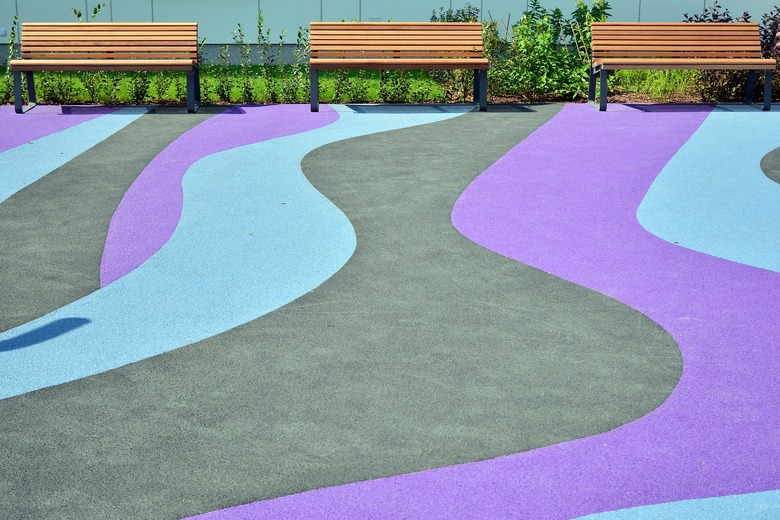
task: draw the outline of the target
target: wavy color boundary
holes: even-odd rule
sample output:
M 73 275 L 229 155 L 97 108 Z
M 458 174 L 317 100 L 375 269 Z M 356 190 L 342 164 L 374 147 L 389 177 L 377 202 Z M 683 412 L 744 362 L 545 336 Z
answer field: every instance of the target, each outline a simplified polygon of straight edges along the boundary
M 774 403 L 780 398 L 780 352 L 776 349 L 780 330 L 780 312 L 774 304 L 780 297 L 780 280 L 775 273 L 735 264 L 669 244 L 647 233 L 635 219 L 636 209 L 658 173 L 707 118 L 710 108 L 666 107 L 659 111 L 626 108 L 601 114 L 588 105 L 570 105 L 481 176 L 462 194 L 453 211 L 453 223 L 462 233 L 489 249 L 607 294 L 645 313 L 677 338 L 686 363 L 680 384 L 666 403 L 646 417 L 602 435 L 498 459 L 309 492 L 214 513 L 201 518 L 499 518 L 563 518 L 653 503 L 772 490 L 780 487 L 780 445 L 774 441 L 780 422 Z
M 81 118 L 78 124 L 56 125 L 62 129 L 52 133 L 44 133 L 44 130 L 33 123 L 23 125 L 27 132 L 26 137 L 40 136 L 33 140 L 7 150 L 0 154 L 0 202 L 49 173 L 128 125 L 150 110 L 148 107 L 129 107 L 114 111 L 99 111 L 100 117 L 88 116 Z
M 331 126 L 233 149 L 208 156 L 191 167 L 184 181 L 185 197 L 182 218 L 171 240 L 152 258 L 120 280 L 39 319 L 0 334 L 0 341 L 10 340 L 63 319 L 86 320 L 87 325 L 28 348 L 16 349 L 0 353 L 0 398 L 9 397 L 106 371 L 211 337 L 270 312 L 318 286 L 342 267 L 355 250 L 354 230 L 344 215 L 309 184 L 300 169 L 300 161 L 307 152 L 328 143 L 370 133 L 444 120 L 465 113 L 470 107 L 425 110 L 412 114 L 388 110 L 378 119 L 340 106 L 338 122 L 334 111 L 327 111 L 310 120 L 314 126 L 320 125 L 323 117 L 331 117 Z M 300 113 L 300 108 L 291 108 L 292 114 Z M 264 124 L 275 124 L 268 117 Z
M 109 107 L 87 107 L 73 111 L 65 111 L 59 106 L 38 105 L 35 110 L 21 117 L 15 113 L 13 105 L 0 106 L 0 152 L 2 152 L 79 124 L 116 111 L 117 109 Z
M 637 211 L 639 222 L 650 232 L 669 242 L 698 251 L 734 261 L 780 272 L 780 220 L 776 217 L 780 202 L 780 187 L 762 172 L 761 160 L 778 146 L 780 131 L 780 117 L 772 113 L 764 113 L 749 107 L 728 107 L 728 111 L 716 108 L 697 132 L 680 150 L 655 180 Z M 712 146 L 719 142 L 724 146 Z
M 183 201 L 182 179 L 189 168 L 200 159 L 225 150 L 305 131 L 333 122 L 335 112 L 326 105 L 320 115 L 310 113 L 306 105 L 232 107 L 202 123 L 175 140 L 146 167 L 127 192 L 117 209 L 110 223 L 100 272 L 101 286 L 107 285 L 127 274 L 149 258 L 169 240 L 179 222 Z
M 581 520 L 652 520 L 709 519 L 733 519 L 748 518 L 752 520 L 775 520 L 780 517 L 780 490 L 702 499 L 689 500 L 653 505 L 591 515 L 581 518 Z

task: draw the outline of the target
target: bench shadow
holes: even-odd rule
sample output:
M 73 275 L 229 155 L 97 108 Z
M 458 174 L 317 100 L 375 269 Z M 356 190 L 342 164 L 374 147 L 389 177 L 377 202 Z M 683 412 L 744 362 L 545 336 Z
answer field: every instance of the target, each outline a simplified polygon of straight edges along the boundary
M 61 115 L 109 115 L 116 114 L 121 108 L 138 107 L 146 107 L 150 109 L 149 114 L 162 115 L 179 115 L 188 113 L 186 105 L 61 105 Z M 247 113 L 241 106 L 233 105 L 207 105 L 199 108 L 197 113 L 212 114 L 242 115 Z
M 644 112 L 653 113 L 686 113 L 709 112 L 717 105 L 713 103 L 660 103 L 656 104 L 628 103 L 623 103 L 622 106 L 628 108 Z
M 356 113 L 365 114 L 419 114 L 442 113 L 450 113 L 449 108 L 461 107 L 472 108 L 472 112 L 479 112 L 478 107 L 472 104 L 410 104 L 406 103 L 390 104 L 385 104 L 377 103 L 375 104 L 345 104 L 345 106 Z M 487 113 L 494 112 L 533 112 L 537 111 L 533 107 L 538 105 L 529 104 L 525 105 L 517 104 L 489 104 L 487 108 Z
M 86 325 L 90 323 L 90 320 L 83 318 L 64 318 L 42 326 L 36 329 L 7 340 L 0 341 L 0 352 L 6 352 L 23 348 L 42 343 L 70 332 Z

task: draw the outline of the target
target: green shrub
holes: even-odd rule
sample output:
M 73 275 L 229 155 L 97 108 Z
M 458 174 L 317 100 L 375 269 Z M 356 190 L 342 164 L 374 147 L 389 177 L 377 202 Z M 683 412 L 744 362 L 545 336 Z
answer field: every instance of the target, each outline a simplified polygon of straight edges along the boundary
M 595 21 L 605 21 L 609 16 L 610 6 L 606 0 L 595 0 L 589 8 L 583 1 L 578 1 L 570 18 L 566 19 L 560 9 L 549 10 L 543 7 L 538 0 L 531 0 L 521 20 L 510 28 L 507 23 L 503 28 L 505 35 L 501 35 L 498 22 L 492 20 L 484 24 L 483 37 L 486 52 L 491 62 L 491 69 L 488 74 L 489 87 L 492 92 L 523 96 L 529 100 L 576 99 L 586 97 L 591 35 L 590 26 Z

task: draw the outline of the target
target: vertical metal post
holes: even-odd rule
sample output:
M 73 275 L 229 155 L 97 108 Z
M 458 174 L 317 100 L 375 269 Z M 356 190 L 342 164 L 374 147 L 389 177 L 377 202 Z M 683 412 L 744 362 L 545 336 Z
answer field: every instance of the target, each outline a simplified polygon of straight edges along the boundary
M 154 0 L 150 0 L 151 16 L 151 22 L 153 22 L 155 21 L 154 12 Z
M 487 111 L 487 70 L 483 69 L 479 71 L 479 100 L 480 111 Z
M 199 67 L 195 69 L 195 81 L 196 99 L 195 99 L 197 107 L 200 107 L 202 103 L 201 100 L 201 89 L 199 71 Z
M 764 96 L 764 105 L 763 110 L 767 111 L 771 110 L 772 90 L 772 86 L 773 70 L 766 70 L 765 73 Z
M 311 101 L 311 112 L 319 112 L 318 83 L 318 70 L 312 69 L 310 71 L 310 83 L 311 91 L 310 95 Z
M 752 104 L 754 93 L 755 82 L 756 72 L 753 70 L 748 71 L 748 75 L 745 93 L 744 104 Z
M 600 72 L 600 98 L 599 111 L 606 111 L 607 105 L 608 83 L 608 71 L 602 68 Z
M 27 85 L 29 106 L 30 108 L 34 107 L 37 103 L 37 98 L 35 88 L 34 77 L 34 73 L 30 71 L 31 72 L 26 72 L 26 79 Z
M 588 101 L 591 103 L 595 103 L 595 96 L 597 77 L 598 73 L 594 69 L 593 67 L 590 67 L 589 80 Z
M 22 79 L 21 72 L 19 71 L 13 71 L 14 83 L 14 97 L 15 111 L 18 115 L 24 112 L 23 108 L 22 89 L 21 83 Z
M 479 101 L 479 70 L 475 69 L 473 72 L 473 100 L 476 105 Z
M 196 76 L 195 69 L 187 71 L 187 109 L 188 113 L 193 113 L 197 111 L 196 104 L 196 85 L 195 87 Z
M 27 81 L 28 101 L 28 105 L 25 109 L 23 102 L 22 89 L 22 71 L 13 71 L 14 81 L 14 102 L 15 112 L 19 114 L 25 113 L 37 105 L 37 100 L 35 90 L 34 79 L 33 72 L 25 72 L 25 76 Z

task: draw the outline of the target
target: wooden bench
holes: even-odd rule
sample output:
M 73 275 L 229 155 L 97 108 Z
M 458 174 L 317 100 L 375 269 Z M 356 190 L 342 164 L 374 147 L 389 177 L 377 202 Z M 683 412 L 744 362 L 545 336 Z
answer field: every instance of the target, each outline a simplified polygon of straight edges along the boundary
M 319 107 L 318 84 L 318 71 L 323 70 L 439 70 L 474 69 L 474 98 L 483 112 L 487 107 L 487 71 L 490 62 L 483 55 L 482 27 L 480 23 L 415 22 L 410 23 L 376 22 L 311 22 L 310 29 L 311 110 L 317 112 Z
M 609 70 L 630 69 L 686 69 L 709 70 L 749 70 L 744 102 L 748 104 L 752 103 L 756 71 L 765 71 L 764 110 L 770 110 L 772 74 L 777 65 L 774 59 L 763 58 L 758 23 L 618 23 L 602 22 L 592 24 L 592 44 L 593 48 L 589 90 L 589 101 L 595 104 L 596 77 L 600 75 L 600 93 L 599 110 L 606 111 L 607 99 L 607 75 Z
M 189 112 L 196 112 L 200 104 L 199 69 L 198 64 L 198 28 L 196 23 L 23 23 L 21 37 L 21 59 L 11 60 L 8 66 L 14 74 L 15 108 L 17 113 L 22 113 L 34 107 L 37 101 L 33 73 L 40 71 L 183 71 L 187 73 L 187 107 Z M 30 106 L 23 108 L 22 91 L 22 73 L 26 74 Z

